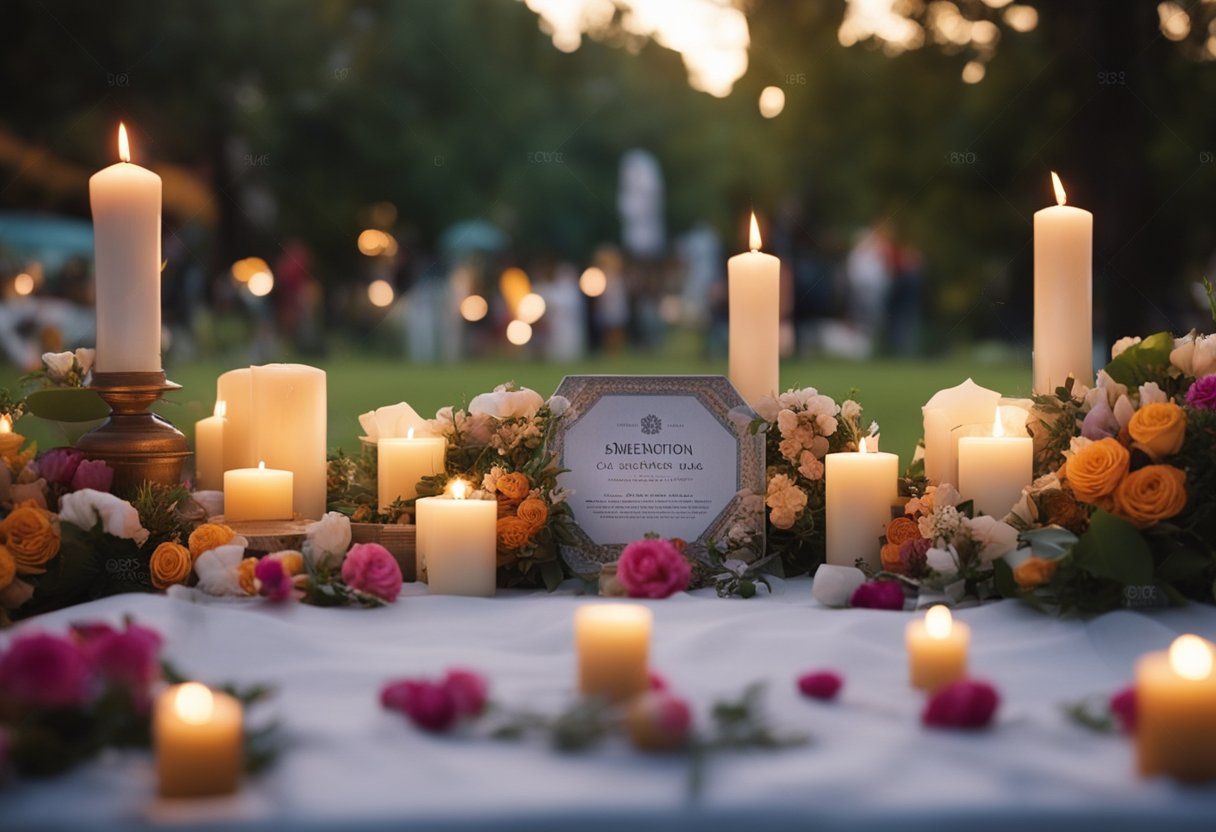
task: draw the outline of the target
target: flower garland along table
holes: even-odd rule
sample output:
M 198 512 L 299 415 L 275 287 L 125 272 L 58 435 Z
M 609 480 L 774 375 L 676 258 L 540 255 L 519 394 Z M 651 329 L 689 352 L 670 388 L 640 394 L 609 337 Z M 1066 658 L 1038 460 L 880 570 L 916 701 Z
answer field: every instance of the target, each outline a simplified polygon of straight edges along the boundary
M 408 584 L 397 604 L 364 613 L 221 600 L 181 587 L 164 596 L 121 594 L 23 623 L 0 637 L 0 647 L 33 630 L 64 631 L 72 621 L 101 619 L 116 625 L 128 613 L 165 636 L 164 655 L 195 678 L 278 685 L 273 703 L 290 742 L 276 767 L 230 800 L 176 809 L 155 801 L 151 758 L 141 752 L 112 753 L 56 781 L 24 781 L 0 795 L 4 830 L 125 829 L 174 820 L 185 829 L 224 819 L 234 828 L 455 829 L 667 829 L 734 830 L 744 823 L 767 829 L 918 829 L 1135 828 L 1210 829 L 1216 792 L 1137 778 L 1131 743 L 1119 735 L 1094 733 L 1070 722 L 1060 705 L 1127 685 L 1136 656 L 1184 631 L 1216 635 L 1216 609 L 1200 605 L 1154 613 L 1118 611 L 1083 621 L 1046 618 L 1010 600 L 959 611 L 972 630 L 973 671 L 999 688 L 1003 702 L 992 729 L 977 733 L 926 729 L 919 720 L 925 698 L 907 686 L 902 616 L 874 610 L 827 611 L 816 607 L 806 578 L 773 582 L 773 594 L 751 601 L 720 601 L 709 589 L 648 604 L 655 616 L 651 666 L 690 699 L 696 721 L 705 721 L 711 701 L 737 694 L 742 679 L 766 682 L 768 710 L 776 727 L 810 735 L 806 747 L 715 757 L 698 802 L 688 801 L 688 760 L 682 755 L 641 755 L 614 741 L 572 758 L 538 743 L 493 742 L 473 729 L 450 737 L 421 732 L 379 705 L 377 692 L 394 675 L 439 675 L 452 666 L 476 669 L 489 680 L 494 702 L 554 712 L 572 697 L 575 675 L 570 621 L 581 597 L 510 591 L 495 600 L 427 596 L 424 585 Z M 794 678 L 812 668 L 834 668 L 844 679 L 844 689 L 828 704 L 799 695 Z

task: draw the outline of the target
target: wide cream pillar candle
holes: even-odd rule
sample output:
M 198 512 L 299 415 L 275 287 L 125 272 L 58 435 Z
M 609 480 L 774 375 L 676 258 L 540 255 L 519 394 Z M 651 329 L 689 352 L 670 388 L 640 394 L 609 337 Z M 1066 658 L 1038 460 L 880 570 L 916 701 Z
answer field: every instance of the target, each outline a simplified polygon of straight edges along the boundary
M 217 399 L 225 402 L 225 421 L 223 455 L 223 470 L 254 467 L 259 462 L 254 445 L 252 381 L 252 370 L 248 368 L 239 368 L 221 374 L 217 381 Z
M 957 444 L 962 436 L 987 431 L 995 416 L 1001 397 L 1000 393 L 981 387 L 969 378 L 957 386 L 939 391 L 923 406 L 924 454 L 923 459 L 925 476 L 934 485 L 949 484 L 958 486 Z
M 969 436 L 960 438 L 958 444 L 958 490 L 964 500 L 972 500 L 976 511 L 999 519 L 1005 517 L 1021 497 L 1024 488 L 1030 485 L 1033 479 L 1033 439 L 1029 436 L 1005 435 L 999 407 L 997 415 L 994 419 L 991 436 Z
M 153 737 L 159 795 L 170 798 L 192 798 L 222 795 L 235 792 L 239 786 L 243 757 L 242 711 L 239 702 L 233 697 L 194 682 L 169 687 L 157 698 L 153 716 Z
M 266 468 L 263 462 L 256 468 L 234 469 L 223 473 L 225 521 L 288 520 L 293 519 L 293 472 Z
M 254 440 L 258 458 L 269 468 L 291 471 L 294 476 L 294 510 L 301 518 L 318 519 L 325 514 L 327 503 L 327 403 L 325 371 L 310 366 L 295 364 L 271 364 L 252 367 Z
M 928 610 L 924 619 L 910 621 L 906 628 L 906 647 L 908 655 L 910 683 L 912 687 L 927 691 L 935 691 L 966 676 L 970 635 L 969 626 L 962 622 L 954 621 L 949 609 L 942 605 L 935 605 Z
M 729 378 L 744 399 L 754 408 L 761 399 L 779 393 L 780 262 L 777 257 L 759 251 L 761 241 L 757 222 L 753 212 L 750 224 L 750 251 L 731 257 L 728 261 L 729 327 Z
M 576 611 L 574 620 L 580 691 L 584 696 L 602 697 L 614 702 L 624 702 L 646 691 L 649 686 L 649 649 L 653 616 L 649 609 L 638 604 L 618 603 L 599 603 L 580 606 Z
M 161 370 L 161 219 L 162 187 L 161 178 L 153 172 L 132 163 L 125 127 L 119 124 L 119 162 L 96 173 L 88 181 L 94 229 L 95 268 L 96 342 L 95 370 L 100 373 L 127 372 L 156 372 Z
M 453 483 L 449 494 L 419 499 L 416 504 L 417 544 L 419 568 L 425 563 L 429 590 L 433 594 L 490 597 L 495 594 L 497 565 L 497 531 L 498 505 L 496 500 L 467 499 L 468 484 L 458 479 Z
M 881 452 L 869 452 L 863 436 L 858 452 L 830 453 L 825 458 L 825 487 L 826 559 L 829 564 L 852 567 L 859 558 L 875 569 L 880 568 L 880 540 L 891 517 L 891 508 L 898 498 L 899 461 L 896 454 Z
M 382 437 L 377 440 L 377 466 L 378 498 L 380 510 L 385 511 L 396 499 L 411 500 L 417 497 L 417 485 L 421 479 L 444 472 L 447 444 L 445 437 L 415 436 L 411 427 L 406 437 Z
M 197 421 L 195 425 L 195 490 L 222 490 L 224 483 L 224 442 L 225 404 L 223 400 L 217 400 L 213 415 Z
M 1070 375 L 1086 386 L 1093 386 L 1092 259 L 1093 216 L 1090 212 L 1066 204 L 1066 194 L 1058 176 L 1053 170 L 1052 177 L 1057 203 L 1034 213 L 1034 316 L 1033 361 L 1034 393 L 1050 394 L 1065 383 Z
M 1216 675 L 1213 671 L 1213 644 L 1195 635 L 1183 635 L 1174 640 L 1167 652 L 1156 652 L 1145 655 L 1137 662 L 1135 683 L 1137 716 L 1135 736 L 1139 771 L 1144 776 L 1166 774 L 1184 782 L 1197 783 L 1216 780 Z

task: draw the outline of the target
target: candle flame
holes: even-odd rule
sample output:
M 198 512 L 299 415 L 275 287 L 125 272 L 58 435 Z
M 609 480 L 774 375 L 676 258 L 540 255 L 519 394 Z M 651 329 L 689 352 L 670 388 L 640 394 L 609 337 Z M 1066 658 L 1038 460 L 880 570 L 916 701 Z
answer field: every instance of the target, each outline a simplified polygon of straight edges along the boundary
M 124 162 L 130 162 L 130 150 L 127 132 L 124 124 L 120 122 L 118 130 L 118 147 L 120 160 Z
M 468 483 L 461 479 L 455 479 L 450 486 L 450 491 L 454 499 L 458 500 L 462 500 L 466 499 L 468 488 Z
M 753 252 L 758 251 L 761 247 L 762 241 L 756 216 L 753 210 L 750 219 L 749 248 Z
M 1058 175 L 1055 171 L 1051 171 L 1052 182 L 1058 205 L 1062 206 L 1066 204 L 1066 193 L 1062 183 Z
M 226 401 L 222 400 L 217 400 L 214 407 L 213 415 L 221 418 L 226 416 Z
M 1003 437 L 1005 434 L 1003 424 L 1001 417 L 1000 409 L 998 407 L 994 415 L 994 419 L 992 431 L 992 436 L 996 438 Z
M 179 686 L 174 699 L 174 707 L 181 720 L 190 724 L 199 725 L 207 723 L 211 718 L 214 712 L 214 698 L 212 693 L 206 686 L 196 682 L 188 682 Z
M 935 639 L 946 639 L 952 631 L 952 617 L 949 608 L 939 603 L 928 610 L 925 617 L 925 628 L 929 637 Z
M 1186 679 L 1198 681 L 1206 679 L 1212 674 L 1213 658 L 1211 646 L 1203 639 L 1195 635 L 1188 634 L 1177 637 L 1171 645 L 1168 652 L 1170 666 L 1174 673 Z
M 411 426 L 408 430 L 407 433 L 407 439 L 413 439 L 414 437 L 414 427 Z
M 864 454 L 869 452 L 867 446 L 866 441 L 866 437 L 862 436 L 860 440 L 859 445 L 859 452 Z
M 0 434 L 10 434 L 13 430 L 13 426 L 11 416 L 7 414 L 0 415 Z
M 258 470 L 264 470 L 266 469 L 266 465 L 264 461 L 265 460 L 260 460 L 258 466 Z

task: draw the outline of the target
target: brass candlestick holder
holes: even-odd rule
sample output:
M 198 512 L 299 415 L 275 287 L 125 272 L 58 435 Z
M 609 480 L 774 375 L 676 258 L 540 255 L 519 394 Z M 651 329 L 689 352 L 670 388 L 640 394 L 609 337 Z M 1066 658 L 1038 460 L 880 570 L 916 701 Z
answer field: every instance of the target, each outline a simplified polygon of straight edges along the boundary
M 180 482 L 184 462 L 191 455 L 186 437 L 166 420 L 149 411 L 149 407 L 168 392 L 180 389 L 180 385 L 168 381 L 163 371 L 150 372 L 94 372 L 92 387 L 113 410 L 105 422 L 82 437 L 75 446 L 90 459 L 103 460 L 114 470 L 113 493 L 129 498 L 145 480 L 170 486 Z

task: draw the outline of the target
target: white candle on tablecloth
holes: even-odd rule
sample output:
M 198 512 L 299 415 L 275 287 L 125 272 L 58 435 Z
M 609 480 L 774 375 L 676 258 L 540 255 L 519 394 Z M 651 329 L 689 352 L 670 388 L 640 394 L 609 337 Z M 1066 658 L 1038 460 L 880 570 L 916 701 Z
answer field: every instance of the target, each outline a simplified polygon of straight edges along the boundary
M 224 442 L 225 402 L 221 399 L 216 401 L 213 415 L 197 421 L 195 425 L 195 490 L 222 490 L 224 482 Z
M 416 504 L 416 541 L 419 569 L 425 564 L 428 586 L 432 594 L 490 597 L 496 590 L 498 505 L 496 500 L 467 499 L 468 484 L 458 479 L 452 483 L 449 494 L 419 499 Z
M 96 371 L 100 373 L 125 372 L 156 372 L 161 370 L 161 220 L 162 184 L 159 175 L 131 162 L 125 126 L 119 125 L 119 162 L 96 173 L 89 180 L 90 203 L 94 224 L 96 320 Z
M 649 686 L 649 649 L 653 617 L 649 609 L 638 604 L 620 603 L 599 603 L 580 606 L 575 613 L 575 637 L 578 660 L 580 692 L 586 696 L 600 696 L 615 702 L 624 702 L 646 691 Z
M 1089 212 L 1066 204 L 1066 194 L 1058 176 L 1053 170 L 1052 177 L 1057 204 L 1037 211 L 1034 216 L 1034 326 L 1033 359 L 1034 390 L 1035 394 L 1050 394 L 1065 383 L 1070 375 L 1086 386 L 1093 386 L 1092 262 L 1093 215 Z
M 234 469 L 223 474 L 225 521 L 284 520 L 290 520 L 293 516 L 293 472 L 267 468 L 263 462 L 257 468 Z
M 254 467 L 259 462 L 254 444 L 253 422 L 252 369 L 239 368 L 221 374 L 217 381 L 217 400 L 225 401 L 223 452 L 223 470 Z
M 302 519 L 318 519 L 324 515 L 327 507 L 327 414 L 326 373 L 320 369 L 300 364 L 271 364 L 252 367 L 254 441 L 257 455 L 268 467 L 291 471 L 294 476 L 294 510 Z
M 191 798 L 215 796 L 234 793 L 239 785 L 243 760 L 242 707 L 235 698 L 194 682 L 171 686 L 157 698 L 153 716 L 153 734 L 159 795 L 169 798 Z
M 1135 736 L 1140 774 L 1146 776 L 1166 774 L 1185 782 L 1198 783 L 1216 780 L 1216 673 L 1213 668 L 1213 645 L 1196 635 L 1183 635 L 1175 639 L 1168 650 L 1146 654 L 1137 662 L 1135 683 L 1137 720 Z
M 880 565 L 880 540 L 891 517 L 891 508 L 898 496 L 899 457 L 893 453 L 869 452 L 863 436 L 858 452 L 829 453 L 825 458 L 825 495 L 826 559 L 829 564 L 852 567 L 859 558 L 877 569 Z
M 779 393 L 780 262 L 777 257 L 759 251 L 761 241 L 757 222 L 753 212 L 750 224 L 750 251 L 731 257 L 728 262 L 729 328 L 729 378 L 746 402 L 754 407 L 759 400 Z
M 1031 484 L 1033 477 L 1033 439 L 1026 435 L 1006 435 L 1001 417 L 1002 408 L 998 408 L 993 422 L 992 435 L 960 437 L 958 444 L 958 490 L 964 500 L 972 500 L 976 511 L 999 519 L 1005 517 L 1021 497 L 1023 489 Z
M 928 610 L 924 618 L 909 622 L 906 628 L 906 646 L 909 662 L 910 683 L 912 687 L 931 692 L 966 677 L 970 632 L 969 627 L 963 622 L 954 621 L 949 609 L 942 605 L 935 605 Z

